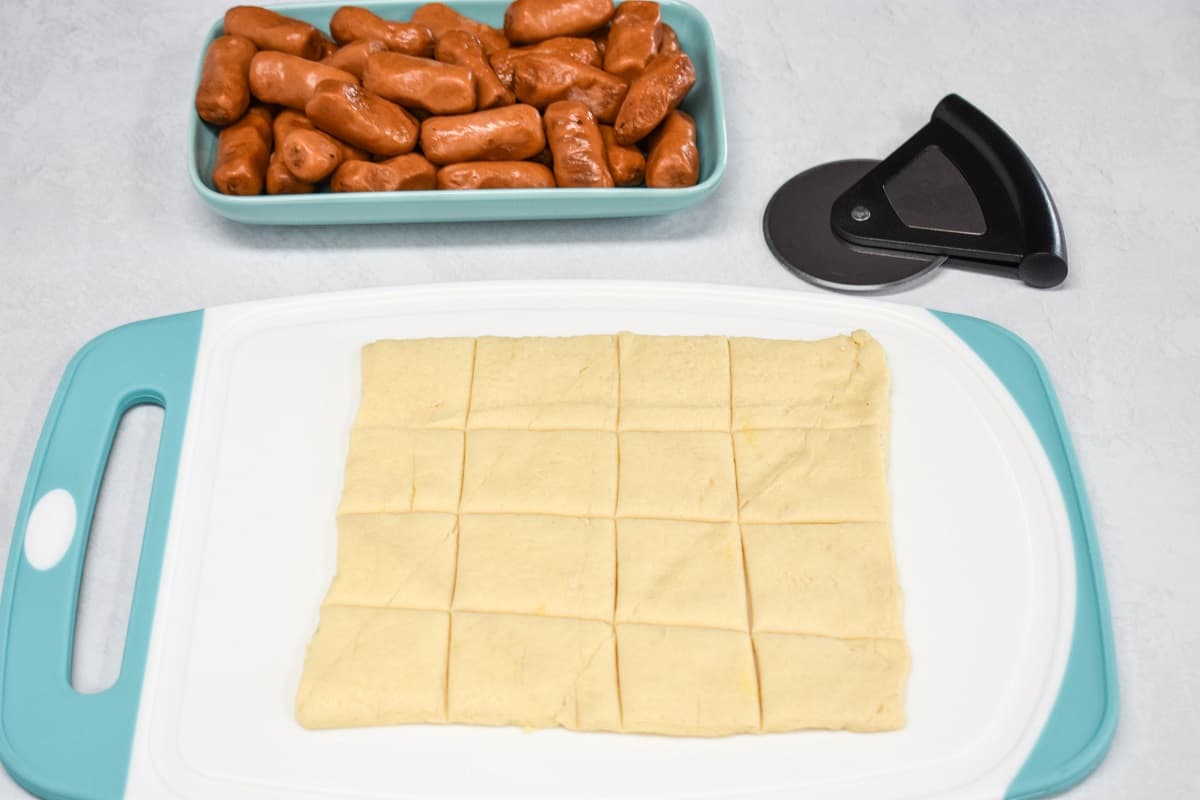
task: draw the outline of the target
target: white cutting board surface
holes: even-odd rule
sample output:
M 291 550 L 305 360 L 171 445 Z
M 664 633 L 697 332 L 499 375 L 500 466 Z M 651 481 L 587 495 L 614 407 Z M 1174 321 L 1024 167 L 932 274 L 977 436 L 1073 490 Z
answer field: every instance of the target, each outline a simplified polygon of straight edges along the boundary
M 1000 797 L 1031 749 L 1049 713 L 1064 671 L 1074 613 L 1074 573 L 1069 526 L 1051 467 L 1024 415 L 988 368 L 935 317 L 922 309 L 828 296 L 716 286 L 577 282 L 450 285 L 365 292 L 223 307 L 206 312 L 127 790 L 128 798 L 521 798 L 912 797 Z M 886 734 L 803 732 L 709 740 L 456 726 L 414 726 L 323 732 L 306 732 L 293 721 L 292 706 L 307 642 L 335 564 L 335 515 L 349 430 L 359 398 L 359 348 L 374 339 L 475 335 L 565 335 L 585 333 L 716 334 L 816 339 L 862 327 L 883 343 L 893 372 L 893 427 L 890 472 L 896 546 L 912 662 L 906 729 Z

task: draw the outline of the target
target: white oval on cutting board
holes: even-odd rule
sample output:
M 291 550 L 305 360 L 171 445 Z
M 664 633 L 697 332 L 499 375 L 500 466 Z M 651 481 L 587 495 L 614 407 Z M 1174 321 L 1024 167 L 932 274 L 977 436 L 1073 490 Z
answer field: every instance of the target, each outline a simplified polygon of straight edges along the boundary
M 199 798 L 568 797 L 601 798 L 833 797 L 1000 797 L 1032 748 L 1058 691 L 1070 642 L 1075 586 L 1069 526 L 1051 467 L 1024 415 L 988 368 L 936 318 L 920 309 L 813 294 L 692 285 L 569 282 L 414 287 L 225 307 L 207 312 L 126 796 Z M 886 734 L 803 732 L 710 740 L 451 726 L 413 726 L 312 733 L 294 723 L 291 709 L 304 653 L 336 558 L 335 514 L 349 427 L 358 402 L 358 348 L 375 339 L 462 335 L 562 335 L 624 331 L 665 334 L 718 334 L 810 339 L 868 329 L 886 349 L 894 378 L 890 477 L 896 544 L 912 658 L 906 729 Z
M 73 496 L 66 489 L 58 488 L 47 492 L 38 499 L 31 512 L 25 527 L 24 546 L 24 556 L 31 566 L 38 570 L 47 570 L 56 566 L 68 550 L 77 526 L 77 511 Z

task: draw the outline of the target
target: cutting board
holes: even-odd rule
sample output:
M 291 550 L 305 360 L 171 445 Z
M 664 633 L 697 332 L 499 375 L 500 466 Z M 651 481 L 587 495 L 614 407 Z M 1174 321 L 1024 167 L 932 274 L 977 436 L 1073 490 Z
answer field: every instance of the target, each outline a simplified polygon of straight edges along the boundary
M 1104 757 L 1116 721 L 1116 685 L 1106 596 L 1091 519 L 1069 437 L 1044 368 L 1030 348 L 1010 332 L 980 320 L 904 306 L 806 293 L 681 284 L 561 282 L 437 285 L 250 303 L 140 322 L 105 333 L 81 349 L 66 371 L 42 433 L 20 507 L 0 607 L 0 758 L 22 786 L 48 798 L 515 798 L 1022 798 L 1054 793 L 1079 781 Z M 895 540 L 912 661 L 907 728 L 883 735 L 812 731 L 706 740 L 459 726 L 420 726 L 311 732 L 297 726 L 291 709 L 306 646 L 335 565 L 335 513 L 351 421 L 358 402 L 360 347 L 379 338 L 603 333 L 712 334 L 811 339 L 866 328 L 884 345 L 893 373 L 892 492 Z M 107 692 L 83 696 L 69 687 L 70 661 L 79 580 L 97 489 L 117 422 L 124 411 L 142 402 L 164 406 L 164 422 L 120 676 Z

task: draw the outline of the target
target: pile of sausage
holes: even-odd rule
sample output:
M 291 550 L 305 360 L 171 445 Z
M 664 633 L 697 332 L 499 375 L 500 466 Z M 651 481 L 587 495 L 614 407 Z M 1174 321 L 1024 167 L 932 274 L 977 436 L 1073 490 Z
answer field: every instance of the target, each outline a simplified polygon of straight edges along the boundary
M 507 8 L 503 31 L 464 16 L 439 2 L 420 6 L 409 21 L 388 21 L 361 7 L 341 6 L 329 21 L 332 40 L 310 24 L 253 5 L 231 8 L 224 17 L 224 32 L 208 47 L 194 104 L 201 119 L 220 128 L 212 182 L 219 192 L 234 195 L 313 193 L 325 180 L 334 192 L 458 189 L 635 186 L 670 188 L 693 186 L 700 176 L 695 121 L 678 107 L 696 81 L 695 68 L 655 2 L 599 0 L 516 0 Z

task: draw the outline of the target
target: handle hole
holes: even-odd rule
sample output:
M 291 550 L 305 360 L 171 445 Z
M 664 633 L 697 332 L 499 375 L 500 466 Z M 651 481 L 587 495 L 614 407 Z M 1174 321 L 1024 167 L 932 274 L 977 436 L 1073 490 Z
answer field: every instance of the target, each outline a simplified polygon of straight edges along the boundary
M 77 691 L 87 694 L 102 692 L 111 687 L 119 677 L 127 629 L 163 420 L 163 409 L 157 405 L 143 404 L 128 409 L 119 421 L 102 478 L 88 538 L 81 581 L 71 668 L 71 685 Z

